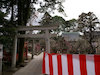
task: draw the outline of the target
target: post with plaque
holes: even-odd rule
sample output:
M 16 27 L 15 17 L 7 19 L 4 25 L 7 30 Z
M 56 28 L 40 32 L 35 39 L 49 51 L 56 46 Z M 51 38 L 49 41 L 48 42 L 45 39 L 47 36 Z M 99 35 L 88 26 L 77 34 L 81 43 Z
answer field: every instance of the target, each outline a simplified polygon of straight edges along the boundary
M 4 45 L 0 44 L 0 75 L 2 75 L 2 64 L 3 52 L 3 46 Z

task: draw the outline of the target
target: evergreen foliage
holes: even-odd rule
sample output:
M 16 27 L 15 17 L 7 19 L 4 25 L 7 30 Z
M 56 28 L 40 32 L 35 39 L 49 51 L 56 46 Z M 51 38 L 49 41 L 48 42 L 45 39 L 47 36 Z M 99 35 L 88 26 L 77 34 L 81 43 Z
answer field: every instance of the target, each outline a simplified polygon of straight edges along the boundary
M 94 13 L 93 12 L 89 12 L 87 13 L 82 13 L 79 17 L 77 22 L 78 24 L 78 30 L 83 33 L 84 33 L 84 36 L 85 38 L 88 42 L 90 46 L 91 53 L 94 53 L 95 52 L 95 48 L 93 47 L 93 43 L 95 38 L 93 34 L 97 29 L 98 25 L 97 27 L 97 24 L 100 25 L 100 23 L 98 19 Z M 87 34 L 88 32 L 88 36 Z M 88 38 L 87 39 L 87 37 L 88 37 Z
M 59 12 L 63 12 L 62 2 L 58 0 L 45 0 L 41 1 L 37 0 L 1 0 L 0 3 L 0 43 L 2 43 L 6 49 L 13 50 L 14 36 L 15 38 L 16 32 L 16 28 L 19 26 L 26 26 L 27 23 L 29 18 L 30 18 L 30 16 L 34 14 L 35 11 L 38 11 L 43 13 L 44 12 L 49 11 L 47 12 L 52 11 L 56 9 L 61 11 Z M 19 58 L 20 58 L 19 60 L 20 64 L 23 60 L 23 52 L 24 42 L 24 38 L 18 39 L 18 41 L 22 43 L 19 44 L 19 51 L 22 51 L 20 52 L 19 53 Z M 39 4 L 40 6 L 40 8 L 36 9 L 35 5 L 36 5 Z M 24 32 L 17 32 L 20 34 L 26 33 Z M 55 5 L 59 6 L 57 7 L 57 9 Z

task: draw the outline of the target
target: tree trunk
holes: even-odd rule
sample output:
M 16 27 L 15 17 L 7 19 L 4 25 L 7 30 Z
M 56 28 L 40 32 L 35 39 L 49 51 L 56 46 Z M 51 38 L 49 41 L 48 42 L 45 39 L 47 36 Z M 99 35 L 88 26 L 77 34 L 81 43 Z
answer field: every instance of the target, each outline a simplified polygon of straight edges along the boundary
M 23 48 L 24 44 L 24 39 L 22 38 L 19 39 L 19 43 L 18 56 L 18 62 L 19 64 L 23 63 L 23 60 L 25 59 L 23 59 L 24 47 Z
M 31 0 L 18 0 L 18 25 L 21 26 L 26 26 L 27 20 L 28 20 L 28 16 L 31 16 L 29 14 L 30 10 L 30 8 L 29 10 L 30 6 Z M 18 49 L 19 50 L 19 54 L 18 61 L 20 63 L 18 64 L 23 63 L 23 58 L 24 46 L 24 42 L 25 38 L 19 38 L 19 43 L 20 41 Z M 25 34 L 25 31 L 20 31 L 22 32 L 18 32 L 21 34 Z
M 19 38 L 18 51 L 18 64 L 22 64 L 24 59 L 23 58 L 24 46 L 24 38 Z M 18 0 L 18 24 L 19 26 L 23 26 L 23 1 L 22 0 Z M 19 32 L 20 34 L 24 34 L 26 32 Z

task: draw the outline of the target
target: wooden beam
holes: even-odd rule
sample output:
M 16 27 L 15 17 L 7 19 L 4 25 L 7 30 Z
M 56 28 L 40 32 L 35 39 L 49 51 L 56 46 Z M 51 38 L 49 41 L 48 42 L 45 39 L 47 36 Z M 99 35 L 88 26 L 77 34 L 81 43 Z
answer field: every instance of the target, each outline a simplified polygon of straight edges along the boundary
M 57 26 L 21 26 L 17 28 L 17 31 L 24 31 L 37 30 L 48 30 L 57 29 L 59 27 Z
M 45 34 L 21 34 L 20 36 L 20 34 L 16 36 L 19 38 L 44 38 Z
M 45 38 L 46 35 L 44 34 L 20 34 L 18 35 L 17 33 L 17 37 L 20 38 Z M 57 34 L 49 34 L 51 38 L 52 37 L 57 37 Z

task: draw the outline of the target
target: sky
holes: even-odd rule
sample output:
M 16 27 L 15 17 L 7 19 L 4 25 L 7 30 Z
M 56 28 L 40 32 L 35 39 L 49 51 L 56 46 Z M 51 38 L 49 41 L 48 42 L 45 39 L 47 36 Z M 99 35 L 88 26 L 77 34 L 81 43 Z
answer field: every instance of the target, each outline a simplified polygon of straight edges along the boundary
M 78 16 L 81 15 L 82 12 L 86 13 L 91 12 L 93 12 L 98 18 L 100 21 L 100 1 L 98 0 L 64 0 L 66 1 L 62 0 L 64 1 L 63 4 L 65 12 L 67 16 L 66 18 L 64 15 L 60 14 L 56 11 L 55 10 L 55 15 L 62 16 L 65 20 L 69 20 L 74 19 L 72 18 L 78 19 Z M 32 24 L 36 25 L 40 25 L 38 23 L 38 21 L 42 19 L 40 18 L 44 15 L 39 13 L 36 15 L 40 16 L 36 19 L 35 20 L 31 20 Z M 40 5 L 35 5 L 36 8 L 40 7 L 38 6 Z M 54 14 L 50 14 L 53 16 L 54 16 Z M 41 1 L 43 0 L 39 0 Z
M 66 1 L 63 0 L 63 4 L 65 12 L 67 16 L 66 18 L 64 15 L 63 15 L 56 12 L 57 15 L 61 16 L 67 20 L 73 19 L 73 18 L 77 19 L 78 17 L 82 12 L 87 13 L 90 11 L 94 13 L 99 19 L 100 21 L 100 0 L 64 0 Z M 39 6 L 40 5 L 37 6 L 36 4 L 37 9 Z M 40 16 L 41 19 L 41 14 L 39 14 Z M 44 0 L 40 0 L 38 1 L 42 1 Z M 51 15 L 53 15 L 52 13 Z
M 78 17 L 82 12 L 87 13 L 90 11 L 93 12 L 100 20 L 100 0 L 65 0 L 65 2 L 63 4 L 65 12 L 67 15 L 68 16 L 64 18 L 67 20 L 69 20 L 74 18 L 77 19 Z

